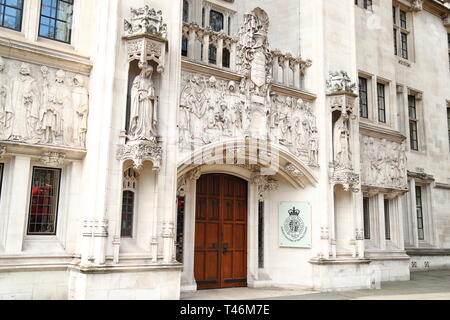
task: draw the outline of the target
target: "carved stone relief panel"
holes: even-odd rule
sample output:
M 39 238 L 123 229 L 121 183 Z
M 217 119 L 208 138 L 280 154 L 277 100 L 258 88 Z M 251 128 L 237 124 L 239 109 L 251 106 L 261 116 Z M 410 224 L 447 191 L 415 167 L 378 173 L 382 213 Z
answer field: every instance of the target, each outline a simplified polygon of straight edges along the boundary
M 217 78 L 213 76 L 208 76 L 183 72 L 182 82 L 181 100 L 178 121 L 180 147 L 190 149 L 196 146 L 201 146 L 231 138 L 243 138 L 248 137 L 261 138 L 275 144 L 283 146 L 304 162 L 312 166 L 318 166 L 319 138 L 316 122 L 316 118 L 312 103 L 298 98 L 271 92 L 268 101 L 262 106 L 264 111 L 260 114 L 262 119 L 257 125 L 267 133 L 262 137 L 252 135 L 251 124 L 257 121 L 252 113 L 251 106 L 246 97 L 245 90 L 239 89 L 235 82 Z
M 62 70 L 58 70 L 48 67 L 25 63 L 0 57 L 0 139 L 10 141 L 33 144 L 52 145 L 80 148 L 85 148 L 89 107 L 89 96 L 87 86 L 87 77 Z
M 404 190 L 407 190 L 407 176 L 405 144 L 375 137 L 360 135 L 361 151 L 361 168 L 362 184 L 366 186 L 370 186 Z

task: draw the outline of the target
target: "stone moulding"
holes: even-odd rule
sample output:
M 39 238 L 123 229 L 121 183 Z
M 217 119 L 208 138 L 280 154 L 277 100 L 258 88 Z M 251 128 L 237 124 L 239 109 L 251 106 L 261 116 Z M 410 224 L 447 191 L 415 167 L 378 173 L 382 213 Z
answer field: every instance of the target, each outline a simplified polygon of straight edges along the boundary
M 135 169 L 140 170 L 143 166 L 144 161 L 151 161 L 153 164 L 153 170 L 159 170 L 162 156 L 162 147 L 158 143 L 150 141 L 131 141 L 126 144 L 118 147 L 117 155 L 117 159 L 122 161 L 131 160 L 133 161 Z
M 45 165 L 50 166 L 59 166 L 63 165 L 66 156 L 64 153 L 58 152 L 44 152 L 40 158 L 40 162 Z

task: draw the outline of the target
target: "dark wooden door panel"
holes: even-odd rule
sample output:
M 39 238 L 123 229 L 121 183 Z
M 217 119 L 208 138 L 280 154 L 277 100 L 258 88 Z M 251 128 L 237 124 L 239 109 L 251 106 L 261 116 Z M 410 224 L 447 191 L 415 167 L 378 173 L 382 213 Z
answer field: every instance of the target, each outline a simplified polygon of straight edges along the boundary
M 210 174 L 201 176 L 197 183 L 195 246 L 194 274 L 199 289 L 234 287 L 247 285 L 247 187 L 247 182 L 236 177 L 222 174 Z

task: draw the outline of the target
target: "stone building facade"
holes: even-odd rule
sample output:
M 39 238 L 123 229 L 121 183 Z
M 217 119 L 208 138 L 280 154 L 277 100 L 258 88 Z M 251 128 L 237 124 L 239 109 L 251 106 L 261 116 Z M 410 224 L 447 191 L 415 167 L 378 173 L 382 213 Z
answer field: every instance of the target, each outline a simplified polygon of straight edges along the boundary
M 450 267 L 450 4 L 437 0 L 285 0 L 281 7 L 278 1 L 190 0 L 95 0 L 16 0 L 0 4 L 0 160 L 1 182 L 0 207 L 0 299 L 178 299 L 183 291 L 241 286 L 257 287 L 293 285 L 325 291 L 379 287 L 383 281 L 409 280 L 412 271 Z

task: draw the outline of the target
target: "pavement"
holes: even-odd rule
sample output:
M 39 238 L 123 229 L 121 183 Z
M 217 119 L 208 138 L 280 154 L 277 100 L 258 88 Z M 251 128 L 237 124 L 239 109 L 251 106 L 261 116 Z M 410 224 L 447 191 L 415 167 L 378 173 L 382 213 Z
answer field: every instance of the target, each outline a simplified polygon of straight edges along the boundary
M 319 292 L 307 289 L 295 288 L 239 288 L 206 290 L 202 290 L 195 292 L 182 293 L 181 300 L 450 300 L 450 270 L 441 270 L 439 271 L 411 272 L 411 281 L 383 282 L 380 289 L 376 290 L 357 290 L 334 292 Z

